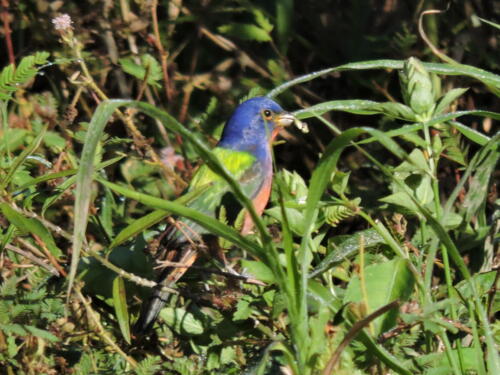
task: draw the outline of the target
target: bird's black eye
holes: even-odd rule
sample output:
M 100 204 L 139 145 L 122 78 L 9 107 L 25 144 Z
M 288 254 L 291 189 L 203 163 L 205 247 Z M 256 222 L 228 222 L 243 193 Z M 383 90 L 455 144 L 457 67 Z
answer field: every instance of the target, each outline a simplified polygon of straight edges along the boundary
M 272 119 L 272 112 L 269 110 L 264 110 L 263 113 L 265 119 L 268 120 Z

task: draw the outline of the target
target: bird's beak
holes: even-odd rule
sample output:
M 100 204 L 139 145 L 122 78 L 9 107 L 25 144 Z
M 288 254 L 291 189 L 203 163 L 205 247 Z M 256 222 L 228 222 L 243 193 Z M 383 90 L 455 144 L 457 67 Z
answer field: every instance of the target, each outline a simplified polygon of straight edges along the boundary
M 296 118 L 290 113 L 286 112 L 282 112 L 275 117 L 275 125 L 282 127 L 285 127 L 290 125 L 296 121 Z

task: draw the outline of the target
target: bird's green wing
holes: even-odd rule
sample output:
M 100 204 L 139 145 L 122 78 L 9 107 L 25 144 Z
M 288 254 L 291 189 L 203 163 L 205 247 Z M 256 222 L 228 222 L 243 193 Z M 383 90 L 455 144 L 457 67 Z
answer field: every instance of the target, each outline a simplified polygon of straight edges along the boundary
M 244 193 L 251 199 L 257 194 L 264 181 L 264 174 L 261 165 L 254 156 L 249 153 L 217 147 L 213 151 L 219 160 L 239 183 Z M 222 197 L 230 190 L 229 186 L 225 180 L 204 164 L 195 174 L 189 186 L 188 191 L 199 189 L 208 185 L 206 189 L 188 204 L 189 207 L 209 215 L 214 216 L 217 208 L 221 203 Z
M 216 147 L 212 152 L 233 176 L 237 181 L 253 166 L 257 159 L 251 154 L 247 152 L 237 151 L 219 147 Z M 189 186 L 189 190 L 197 189 L 208 184 L 218 184 L 225 181 L 221 177 L 205 165 L 203 165 L 195 174 Z

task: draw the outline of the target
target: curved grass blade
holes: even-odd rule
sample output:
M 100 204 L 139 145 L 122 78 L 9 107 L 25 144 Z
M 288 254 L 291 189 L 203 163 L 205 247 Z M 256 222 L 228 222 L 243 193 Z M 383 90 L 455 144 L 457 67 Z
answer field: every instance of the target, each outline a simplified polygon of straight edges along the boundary
M 234 229 L 220 222 L 216 219 L 212 217 L 199 212 L 176 202 L 166 201 L 166 200 L 138 192 L 110 182 L 103 179 L 97 178 L 97 181 L 110 189 L 124 196 L 137 201 L 152 208 L 184 217 L 194 221 L 206 228 L 212 233 L 225 238 L 248 251 L 253 255 L 259 257 L 263 257 L 263 252 L 261 248 L 241 235 Z
M 295 78 L 275 88 L 266 95 L 271 98 L 275 97 L 290 88 L 294 86 L 334 72 L 357 70 L 386 69 L 403 69 L 404 60 L 392 60 L 384 59 L 382 60 L 373 60 L 346 64 L 325 69 Z M 455 65 L 439 63 L 423 63 L 424 67 L 430 72 L 443 75 L 464 75 L 479 80 L 490 88 L 495 95 L 500 96 L 500 76 L 490 72 L 469 65 L 459 64 Z
M 22 151 L 20 155 L 15 158 L 7 174 L 4 179 L 0 183 L 0 191 L 4 190 L 7 186 L 17 170 L 22 164 L 26 159 L 29 156 L 38 148 L 47 130 L 48 126 L 49 125 L 45 125 L 40 132 L 36 138 L 32 141 L 28 147 Z
M 75 206 L 74 212 L 75 218 L 72 244 L 72 256 L 68 281 L 67 298 L 69 299 L 76 274 L 82 246 L 85 239 L 91 194 L 91 185 L 93 180 L 94 166 L 94 157 L 97 147 L 105 126 L 116 107 L 112 105 L 108 105 L 101 103 L 97 108 L 92 118 L 87 131 L 79 167 L 76 177 Z
M 117 234 L 111 243 L 108 248 L 111 249 L 121 244 L 145 230 L 161 221 L 170 215 L 170 213 L 164 210 L 158 209 L 134 221 Z M 205 186 L 195 190 L 180 197 L 174 202 L 181 204 L 185 204 L 206 190 L 210 185 Z

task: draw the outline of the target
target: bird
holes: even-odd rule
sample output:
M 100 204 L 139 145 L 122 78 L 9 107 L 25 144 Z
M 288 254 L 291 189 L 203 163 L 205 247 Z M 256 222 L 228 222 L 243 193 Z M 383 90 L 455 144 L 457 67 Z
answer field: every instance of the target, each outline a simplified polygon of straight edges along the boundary
M 256 212 L 261 215 L 268 202 L 271 192 L 273 173 L 272 144 L 280 129 L 297 121 L 292 114 L 283 110 L 279 104 L 267 97 L 254 97 L 239 104 L 225 125 L 220 139 L 213 151 L 220 161 L 239 183 L 243 191 L 252 201 Z M 163 286 L 172 287 L 195 261 L 203 242 L 203 236 L 209 234 L 206 229 L 193 221 L 183 218 L 176 218 L 165 231 L 163 241 L 170 254 L 177 254 L 176 263 L 183 265 L 179 267 L 167 267 L 160 273 L 157 284 L 148 300 L 143 306 L 142 311 L 134 327 L 134 332 L 139 336 L 151 330 L 170 293 L 161 290 Z M 231 190 L 225 180 L 214 172 L 207 165 L 202 165 L 195 173 L 187 189 L 186 194 L 206 186 L 202 192 L 185 205 L 214 218 L 224 196 Z M 247 211 L 244 218 L 241 233 L 245 235 L 251 232 L 254 223 Z

